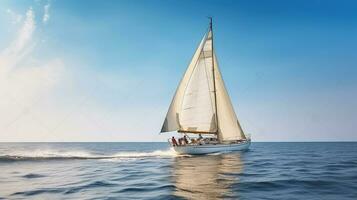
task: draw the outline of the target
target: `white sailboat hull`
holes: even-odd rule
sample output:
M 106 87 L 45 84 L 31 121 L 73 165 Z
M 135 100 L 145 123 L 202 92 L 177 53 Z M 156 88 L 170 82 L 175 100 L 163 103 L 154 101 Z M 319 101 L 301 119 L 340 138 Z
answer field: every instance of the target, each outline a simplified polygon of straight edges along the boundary
M 179 154 L 197 155 L 204 154 L 219 153 L 224 152 L 239 151 L 243 151 L 248 149 L 251 143 L 250 141 L 245 141 L 245 142 L 229 144 L 218 144 L 196 145 L 176 146 L 173 147 L 175 151 Z

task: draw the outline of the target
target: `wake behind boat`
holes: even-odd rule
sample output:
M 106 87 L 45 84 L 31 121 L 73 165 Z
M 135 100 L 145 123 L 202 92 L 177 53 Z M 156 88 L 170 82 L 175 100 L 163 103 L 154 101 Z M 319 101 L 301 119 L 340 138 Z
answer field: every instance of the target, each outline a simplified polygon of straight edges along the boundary
M 213 38 L 212 17 L 208 31 L 204 36 L 191 61 L 177 89 L 166 116 L 161 132 L 170 132 L 177 131 L 185 136 L 177 140 L 173 136 L 169 141 L 177 153 L 182 154 L 204 154 L 231 151 L 245 150 L 249 148 L 250 144 L 250 138 L 247 138 L 243 131 L 236 115 L 220 72 L 213 44 Z

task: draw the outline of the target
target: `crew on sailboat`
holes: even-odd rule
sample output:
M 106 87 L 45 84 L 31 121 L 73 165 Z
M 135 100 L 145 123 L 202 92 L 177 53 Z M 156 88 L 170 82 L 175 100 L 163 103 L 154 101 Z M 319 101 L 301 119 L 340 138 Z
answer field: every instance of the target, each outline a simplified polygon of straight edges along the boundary
M 178 139 L 178 143 L 174 136 L 172 136 L 171 141 L 172 146 L 178 146 L 195 145 L 213 144 L 217 144 L 218 142 L 217 138 L 211 137 L 203 138 L 201 134 L 199 134 L 198 138 L 191 138 L 187 135 L 185 135 L 182 137 Z

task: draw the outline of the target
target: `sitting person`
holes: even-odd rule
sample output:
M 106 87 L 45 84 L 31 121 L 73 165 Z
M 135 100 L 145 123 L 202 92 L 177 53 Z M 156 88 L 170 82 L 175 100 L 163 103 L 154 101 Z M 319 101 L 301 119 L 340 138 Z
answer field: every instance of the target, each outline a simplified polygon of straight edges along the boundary
M 171 139 L 172 143 L 173 146 L 178 146 L 176 139 L 175 140 L 174 136 L 173 135 Z
M 198 143 L 200 145 L 202 145 L 206 143 L 204 140 L 199 140 Z
M 183 139 L 186 145 L 187 144 L 189 143 L 187 138 L 185 134 L 183 138 Z
M 201 134 L 199 134 L 198 140 L 202 140 L 203 138 Z

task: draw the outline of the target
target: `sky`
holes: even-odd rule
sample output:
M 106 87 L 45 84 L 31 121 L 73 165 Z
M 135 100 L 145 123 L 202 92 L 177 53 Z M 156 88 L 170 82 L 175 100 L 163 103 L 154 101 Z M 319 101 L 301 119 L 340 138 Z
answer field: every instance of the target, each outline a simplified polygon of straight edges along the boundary
M 242 127 L 251 136 L 253 141 L 357 141 L 357 2 L 345 0 L 340 1 L 320 0 L 254 0 L 250 1 L 216 0 L 177 1 L 139 0 L 100 1 L 42 0 L 29 1 L 19 0 L 2 0 L 0 7 L 0 142 L 9 142 L 138 141 L 166 141 L 170 134 L 159 134 L 166 113 L 177 86 L 197 46 L 208 27 L 208 16 L 214 16 L 215 48 L 226 85 Z

